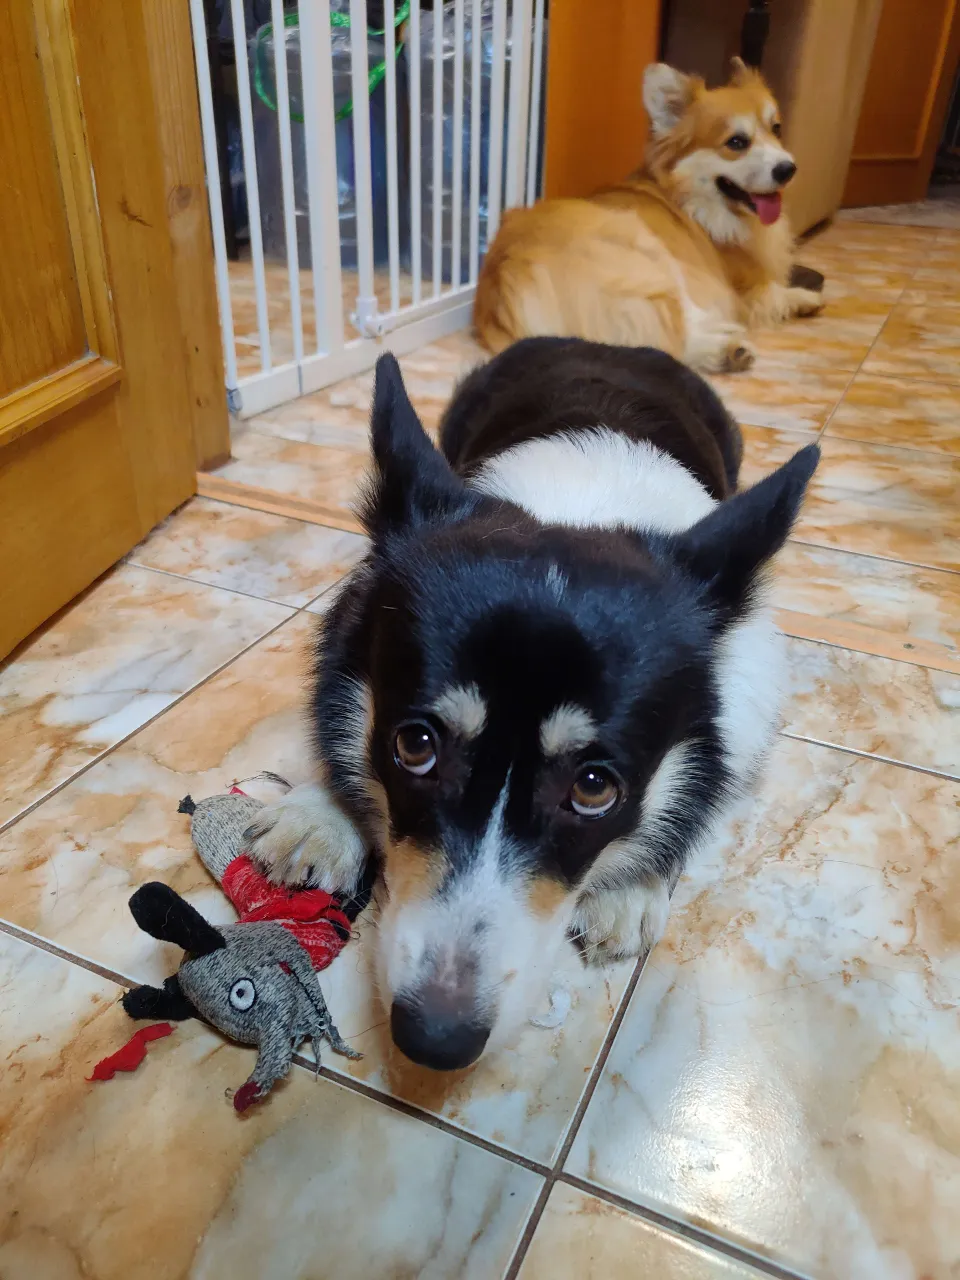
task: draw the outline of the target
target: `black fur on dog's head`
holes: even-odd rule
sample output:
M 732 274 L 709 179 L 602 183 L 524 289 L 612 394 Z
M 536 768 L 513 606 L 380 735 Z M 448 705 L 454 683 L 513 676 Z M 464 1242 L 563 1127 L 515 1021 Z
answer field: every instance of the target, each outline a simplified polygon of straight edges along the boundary
M 384 356 L 378 364 L 372 423 L 375 470 L 362 513 L 373 546 L 325 618 L 315 699 L 317 733 L 330 784 L 379 851 L 387 894 L 379 932 L 380 982 L 392 1010 L 394 1037 L 410 1056 L 434 1066 L 463 1066 L 530 1017 L 585 893 L 655 878 L 673 886 L 691 844 L 706 830 L 730 782 L 730 736 L 738 732 L 717 680 L 726 635 L 750 607 L 756 575 L 787 535 L 813 465 L 802 455 L 761 485 L 721 504 L 686 533 L 671 535 L 544 526 L 520 508 L 470 489 L 430 441 L 409 402 L 395 360 Z

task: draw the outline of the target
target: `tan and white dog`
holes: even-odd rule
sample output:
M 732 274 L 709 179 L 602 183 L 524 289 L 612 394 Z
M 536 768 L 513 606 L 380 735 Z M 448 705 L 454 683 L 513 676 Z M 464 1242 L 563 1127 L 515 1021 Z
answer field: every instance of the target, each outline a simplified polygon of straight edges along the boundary
M 824 303 L 820 292 L 790 285 L 794 241 L 782 207 L 782 189 L 797 172 L 793 158 L 782 144 L 779 107 L 761 76 L 735 57 L 729 84 L 709 91 L 702 80 L 658 63 L 645 71 L 643 93 L 652 128 L 642 171 L 587 199 L 555 199 L 507 212 L 484 262 L 478 284 L 473 321 L 480 341 L 494 353 L 527 336 L 575 336 L 618 345 L 659 347 L 702 372 L 745 370 L 754 362 L 747 329 L 818 312 Z

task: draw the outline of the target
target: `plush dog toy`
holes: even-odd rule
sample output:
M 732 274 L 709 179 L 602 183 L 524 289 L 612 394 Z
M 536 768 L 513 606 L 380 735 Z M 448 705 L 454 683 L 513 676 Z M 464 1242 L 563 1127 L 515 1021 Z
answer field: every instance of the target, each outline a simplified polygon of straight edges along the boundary
M 156 882 L 145 884 L 130 899 L 130 909 L 138 925 L 153 937 L 181 946 L 186 953 L 178 971 L 159 988 L 144 986 L 128 991 L 121 1002 L 130 1017 L 181 1020 L 197 1015 L 232 1039 L 259 1048 L 255 1070 L 233 1096 L 234 1107 L 240 1112 L 262 1097 L 289 1071 L 294 1051 L 309 1037 L 319 1060 L 319 1042 L 325 1038 L 335 1051 L 353 1059 L 363 1056 L 344 1043 L 329 1014 L 315 972 L 327 966 L 347 942 L 359 906 L 351 903 L 345 911 L 337 900 L 320 890 L 291 890 L 271 885 L 243 851 L 244 833 L 262 803 L 235 788 L 231 793 L 196 803 L 188 796 L 180 803 L 180 811 L 192 815 L 192 837 L 202 860 L 224 889 L 240 916 L 236 924 L 216 928 L 169 886 Z M 123 1051 L 98 1065 L 92 1078 L 109 1079 L 114 1069 L 130 1069 L 142 1060 L 145 1040 L 169 1033 L 171 1029 L 137 1032 L 135 1053 Z

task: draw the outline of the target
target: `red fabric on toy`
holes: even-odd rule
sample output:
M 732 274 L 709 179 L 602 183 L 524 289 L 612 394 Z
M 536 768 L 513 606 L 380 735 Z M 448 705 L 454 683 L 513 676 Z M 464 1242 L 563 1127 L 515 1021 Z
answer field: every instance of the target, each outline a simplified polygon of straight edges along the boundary
M 248 1081 L 235 1091 L 233 1098 L 233 1107 L 239 1113 L 246 1111 L 254 1102 L 258 1101 L 261 1095 L 259 1086 L 253 1081 Z
M 339 953 L 350 937 L 350 922 L 339 906 L 338 900 L 320 889 L 291 889 L 273 885 L 257 868 L 248 856 L 241 854 L 228 865 L 223 877 L 222 887 L 239 914 L 240 922 L 275 921 L 287 928 L 307 951 L 315 970 L 326 968 Z
M 105 1081 L 111 1080 L 117 1071 L 132 1072 L 142 1063 L 146 1055 L 146 1047 L 148 1042 L 171 1035 L 173 1028 L 170 1023 L 164 1022 L 140 1028 L 121 1049 L 96 1064 L 88 1081 L 100 1080 Z

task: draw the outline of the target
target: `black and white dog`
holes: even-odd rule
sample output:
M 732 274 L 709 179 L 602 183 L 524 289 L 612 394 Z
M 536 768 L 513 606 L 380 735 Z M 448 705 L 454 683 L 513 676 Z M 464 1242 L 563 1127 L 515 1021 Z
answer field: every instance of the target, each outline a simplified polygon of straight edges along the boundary
M 704 380 L 659 350 L 608 347 L 574 339 L 535 338 L 518 343 L 466 378 L 447 411 L 438 452 L 418 422 L 392 355 L 378 363 L 372 415 L 374 474 L 362 513 L 372 541 L 368 556 L 348 578 L 321 626 L 312 712 L 321 782 L 294 790 L 251 828 L 252 851 L 277 879 L 352 894 L 372 851 L 383 873 L 378 975 L 397 1046 L 415 1062 L 437 1068 L 461 1068 L 513 1036 L 539 1005 L 560 948 L 579 938 L 590 957 L 644 954 L 664 930 L 670 896 L 687 858 L 759 767 L 776 725 L 781 668 L 779 636 L 763 601 L 763 569 L 788 536 L 820 452 L 811 444 L 758 485 L 734 496 L 742 446 L 737 426 Z

